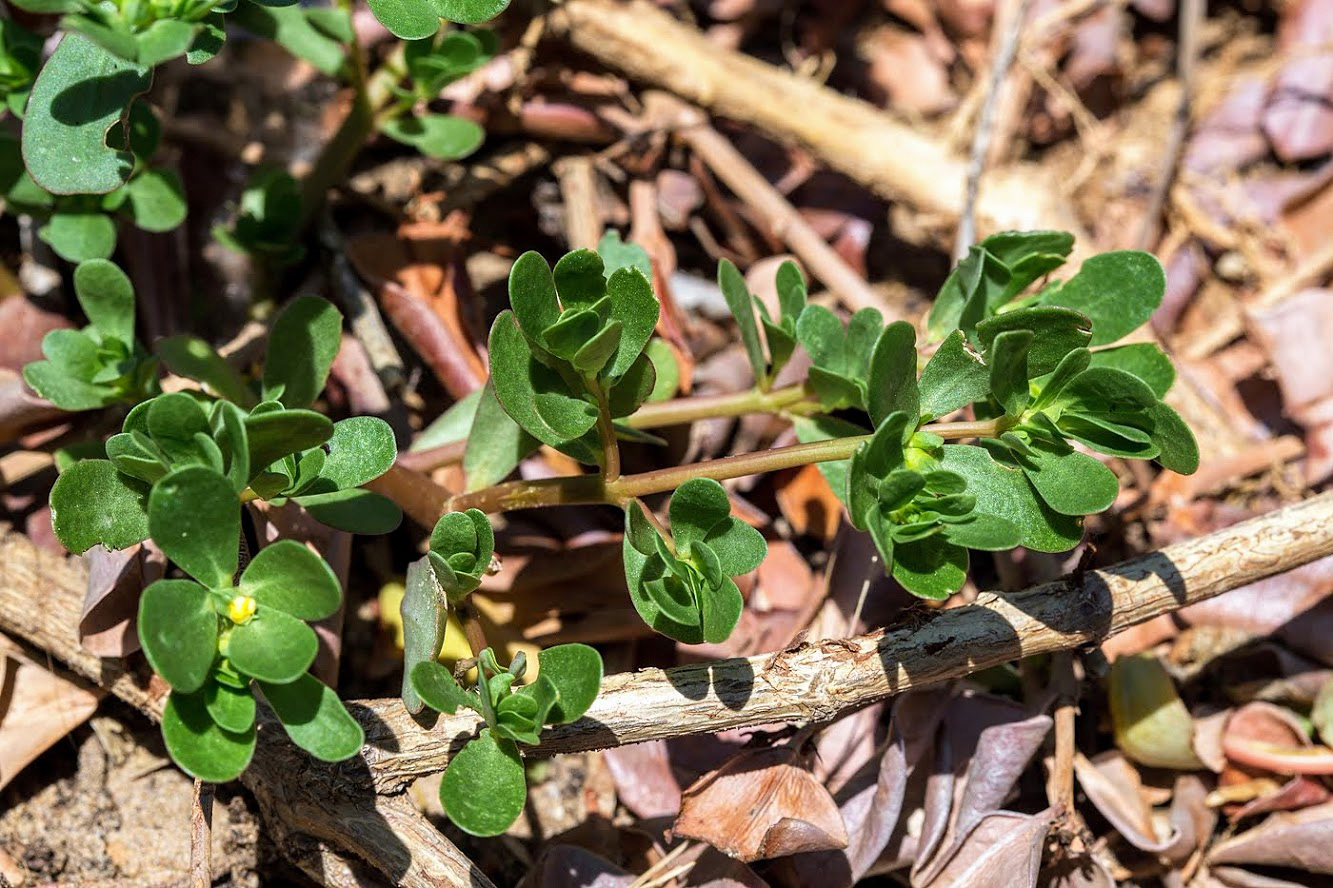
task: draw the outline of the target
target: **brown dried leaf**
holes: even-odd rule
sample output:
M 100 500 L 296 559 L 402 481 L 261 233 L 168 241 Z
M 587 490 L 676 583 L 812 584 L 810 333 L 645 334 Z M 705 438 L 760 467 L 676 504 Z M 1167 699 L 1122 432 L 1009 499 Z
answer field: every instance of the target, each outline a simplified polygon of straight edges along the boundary
M 1165 837 L 1159 837 L 1154 821 L 1152 807 L 1142 793 L 1142 782 L 1138 771 L 1120 752 L 1112 750 L 1098 755 L 1090 760 L 1081 754 L 1076 756 L 1074 766 L 1079 782 L 1091 802 L 1119 833 L 1138 849 L 1152 853 L 1161 853 L 1178 841 L 1180 835 L 1174 830 Z
M 85 689 L 27 659 L 14 644 L 0 636 L 0 685 L 6 692 L 0 696 L 0 788 L 4 787 L 18 772 L 88 718 L 94 711 L 105 691 Z
M 124 657 L 140 649 L 136 628 L 138 604 L 141 591 L 164 574 L 166 557 L 150 541 L 113 552 L 97 545 L 83 556 L 89 572 L 87 588 L 79 624 L 80 642 L 84 648 L 100 657 Z
M 603 750 L 602 755 L 616 786 L 617 795 L 621 803 L 639 818 L 646 819 L 674 816 L 681 810 L 681 789 L 672 771 L 666 741 L 659 740 Z
M 714 773 L 704 776 L 683 793 L 681 812 L 674 827 L 674 834 L 699 839 L 746 863 L 801 852 L 845 848 L 849 840 L 840 814 L 832 797 L 802 763 L 800 753 L 786 746 L 742 752 Z
M 1209 864 L 1259 865 L 1291 868 L 1307 873 L 1333 874 L 1333 843 L 1328 839 L 1333 833 L 1333 802 L 1293 812 L 1273 814 L 1254 828 L 1215 845 L 1208 855 Z
M 1260 701 L 1244 704 L 1228 720 L 1223 737 L 1223 747 L 1228 759 L 1240 765 L 1281 774 L 1333 774 L 1333 748 L 1313 745 L 1302 721 L 1296 714 L 1282 707 Z
M 1007 811 L 997 811 L 981 819 L 935 877 L 928 882 L 914 880 L 913 885 L 922 888 L 1019 888 L 1035 886 L 1047 834 L 1059 808 L 1052 807 L 1031 816 Z

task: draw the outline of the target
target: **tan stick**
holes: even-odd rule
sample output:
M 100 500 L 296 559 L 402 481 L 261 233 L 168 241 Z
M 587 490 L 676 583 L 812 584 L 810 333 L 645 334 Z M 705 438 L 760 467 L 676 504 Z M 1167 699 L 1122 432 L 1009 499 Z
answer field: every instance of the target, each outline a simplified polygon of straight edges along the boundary
M 915 209 L 942 216 L 951 225 L 962 213 L 965 197 L 966 161 L 943 145 L 867 103 L 738 52 L 723 49 L 697 31 L 643 0 L 625 3 L 602 0 L 568 0 L 548 17 L 552 30 L 580 50 L 644 83 L 666 89 L 714 114 L 750 124 L 788 143 L 802 146 L 828 165 L 886 198 L 903 201 Z M 1058 228 L 1078 233 L 1083 229 L 1050 173 L 1028 164 L 990 173 L 976 204 L 979 227 L 986 231 L 1002 228 Z
M 191 824 L 190 888 L 209 888 L 212 884 L 211 853 L 211 831 L 215 785 L 195 779 L 193 789 Z
M 699 111 L 665 94 L 657 93 L 649 97 L 652 106 L 656 105 L 679 127 L 677 134 L 713 172 L 724 183 L 741 199 L 757 210 L 772 234 L 787 244 L 806 266 L 812 275 L 840 297 L 854 310 L 872 307 L 896 316 L 896 312 L 867 283 L 800 215 L 794 206 L 723 136 L 708 124 Z
M 1012 594 L 982 593 L 975 604 L 940 612 L 922 626 L 798 646 L 776 654 L 609 676 L 584 720 L 546 731 L 537 753 L 580 751 L 775 722 L 828 720 L 845 711 L 905 690 L 959 677 L 1022 657 L 1096 644 L 1140 622 L 1333 554 L 1333 492 L 1199 538 L 1104 569 L 1086 572 L 1078 589 L 1062 579 Z M 412 720 L 397 700 L 362 701 L 373 714 L 365 754 L 380 790 L 396 789 L 417 776 L 443 770 L 455 748 L 478 729 L 478 718 L 462 715 L 442 718 L 428 731 Z

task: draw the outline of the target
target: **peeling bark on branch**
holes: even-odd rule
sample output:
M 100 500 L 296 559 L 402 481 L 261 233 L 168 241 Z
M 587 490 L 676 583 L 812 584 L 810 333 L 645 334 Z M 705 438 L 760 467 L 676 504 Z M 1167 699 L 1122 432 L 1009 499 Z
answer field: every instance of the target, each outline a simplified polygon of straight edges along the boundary
M 1009 595 L 983 594 L 975 604 L 938 613 L 921 626 L 799 646 L 772 655 L 611 676 L 585 719 L 546 732 L 537 754 L 577 751 L 788 720 L 825 720 L 874 700 L 913 688 L 962 676 L 1018 657 L 1091 645 L 1146 620 L 1333 554 L 1333 493 L 1327 493 L 1227 529 L 1085 575 L 1076 587 L 1066 579 Z M 420 726 L 395 699 L 355 701 L 348 708 L 367 730 L 361 759 L 333 766 L 319 764 L 280 738 L 277 724 L 261 723 L 261 749 L 244 778 L 305 870 L 331 884 L 344 884 L 350 871 L 338 852 L 360 856 L 402 885 L 490 884 L 403 797 L 391 795 L 416 776 L 444 769 L 454 748 L 478 729 L 477 717 L 441 717 L 432 728 Z M 66 662 L 75 671 L 151 715 L 159 713 L 164 690 L 144 673 L 93 656 L 79 648 L 75 631 L 86 578 L 81 562 L 40 551 L 21 535 L 0 537 L 0 627 Z

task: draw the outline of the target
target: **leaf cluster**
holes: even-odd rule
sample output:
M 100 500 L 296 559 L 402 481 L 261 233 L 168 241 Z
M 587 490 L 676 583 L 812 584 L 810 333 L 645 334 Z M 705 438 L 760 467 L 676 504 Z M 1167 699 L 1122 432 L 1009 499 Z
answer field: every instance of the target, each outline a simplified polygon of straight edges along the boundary
M 302 216 L 302 197 L 299 183 L 285 170 L 271 167 L 255 170 L 242 192 L 235 218 L 230 225 L 216 225 L 212 234 L 222 244 L 233 250 L 251 255 L 273 267 L 280 267 L 295 264 L 305 257 L 305 247 L 298 242 Z
M 152 536 L 151 493 L 178 470 L 198 467 L 226 486 L 230 498 L 216 507 L 227 514 L 238 513 L 242 499 L 262 498 L 279 505 L 291 498 L 328 526 L 360 533 L 382 533 L 397 527 L 402 513 L 390 500 L 359 487 L 387 471 L 397 454 L 392 432 L 382 420 L 359 416 L 335 423 L 308 408 L 324 384 L 341 336 L 341 319 L 335 307 L 316 297 L 300 297 L 286 306 L 273 325 L 262 387 L 257 402 L 219 357 L 198 340 L 170 340 L 162 355 L 177 373 L 208 383 L 221 378 L 217 390 L 239 389 L 253 407 L 195 392 L 166 393 L 138 404 L 126 415 L 121 432 L 106 442 L 104 459 L 81 459 L 61 473 L 52 491 L 53 528 L 68 550 L 81 553 L 97 543 L 117 550 Z M 222 519 L 200 507 L 199 520 Z
M 697 478 L 680 485 L 669 504 L 670 536 L 664 535 L 648 520 L 643 505 L 637 500 L 627 504 L 623 553 L 630 598 L 642 619 L 656 631 L 683 643 L 723 642 L 738 622 L 744 603 L 734 578 L 756 569 L 767 554 L 767 546 L 760 532 L 731 516 L 730 502 L 723 487 L 713 479 Z
M 524 253 L 514 265 L 508 282 L 512 308 L 499 314 L 488 338 L 492 372 L 490 390 L 505 413 L 528 435 L 588 465 L 603 465 L 605 448 L 615 443 L 603 439 L 604 430 L 614 419 L 631 415 L 654 391 L 657 370 L 645 351 L 657 321 L 660 307 L 649 281 L 637 267 L 607 268 L 599 254 L 582 249 L 566 255 L 552 269 L 537 252 Z M 477 417 L 487 404 L 484 394 Z
M 538 656 L 539 672 L 535 680 L 516 688 L 526 671 L 526 658 L 520 653 L 507 669 L 501 669 L 489 647 L 477 659 L 477 680 L 471 688 L 463 688 L 448 669 L 433 660 L 414 665 L 409 675 L 416 694 L 432 709 L 453 715 L 461 706 L 482 715 L 486 726 L 451 759 L 441 782 L 440 797 L 447 815 L 463 830 L 477 836 L 501 835 L 520 816 L 526 800 L 526 776 L 517 744 L 537 745 L 542 726 L 571 723 L 582 717 L 597 696 L 603 673 L 602 659 L 595 649 L 581 644 L 563 644 L 541 651 Z
M 488 62 L 496 52 L 496 40 L 490 31 L 449 31 L 436 34 L 433 29 L 430 36 L 408 42 L 403 53 L 407 77 L 405 86 L 394 86 L 399 103 L 395 112 L 381 115 L 379 128 L 386 136 L 415 148 L 423 154 L 443 160 L 455 160 L 469 155 L 481 145 L 485 135 L 483 128 L 473 121 L 461 117 L 417 110 L 436 98 L 446 86 Z
M 780 311 L 776 318 L 771 316 L 766 305 L 749 291 L 743 276 L 730 260 L 724 259 L 719 263 L 718 278 L 719 286 L 738 327 L 739 333 L 753 372 L 756 386 L 761 391 L 768 391 L 779 373 L 794 353 L 798 335 L 798 321 L 806 308 L 807 293 L 805 282 L 795 263 L 788 260 L 779 267 L 775 277 Z
M 49 332 L 42 340 L 42 351 L 46 360 L 30 363 L 23 370 L 24 380 L 33 390 L 59 408 L 72 411 L 89 410 L 117 403 L 133 403 L 158 392 L 157 362 L 135 339 L 135 296 L 129 278 L 111 262 L 98 259 L 84 262 L 77 267 L 73 276 L 76 298 L 90 324 L 80 330 L 57 330 Z

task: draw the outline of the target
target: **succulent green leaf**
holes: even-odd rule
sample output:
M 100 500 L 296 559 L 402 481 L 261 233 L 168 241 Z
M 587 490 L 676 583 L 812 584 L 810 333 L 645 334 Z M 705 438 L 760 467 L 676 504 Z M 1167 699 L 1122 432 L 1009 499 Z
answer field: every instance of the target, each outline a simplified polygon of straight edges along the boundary
M 511 269 L 508 285 L 510 301 L 515 319 L 525 334 L 534 338 L 538 336 L 559 319 L 560 309 L 555 280 L 551 268 L 543 257 L 534 251 L 528 251 L 520 256 Z
M 609 228 L 603 235 L 595 250 L 604 262 L 604 274 L 608 277 L 620 268 L 634 268 L 640 271 L 646 279 L 652 280 L 653 276 L 652 262 L 646 251 L 639 244 L 623 242 L 619 232 Z
M 80 305 L 91 324 L 104 336 L 130 346 L 134 344 L 135 296 L 131 283 L 123 271 L 109 261 L 97 259 L 81 263 L 75 270 L 73 277 L 75 292 Z
M 1042 381 L 1040 391 L 1029 407 L 1034 411 L 1041 411 L 1052 405 L 1070 382 L 1089 367 L 1092 357 L 1090 351 L 1081 348 L 1069 352 L 1060 362 L 1051 375 Z
M 662 339 L 651 339 L 645 349 L 644 354 L 652 363 L 654 380 L 653 387 L 645 401 L 656 402 L 673 398 L 680 389 L 681 369 L 671 346 Z
M 1056 513 L 1040 499 L 1022 471 L 1000 465 L 983 448 L 967 445 L 944 445 L 941 449 L 940 464 L 942 468 L 965 476 L 967 483 L 967 492 L 977 498 L 973 513 L 1006 519 L 1016 526 L 1020 533 L 1019 545 L 1041 552 L 1062 552 L 1070 550 L 1082 540 L 1083 530 L 1080 518 Z
M 954 331 L 945 338 L 922 372 L 919 384 L 921 412 L 932 417 L 940 417 L 985 398 L 990 392 L 990 372 L 978 354 L 972 351 L 962 331 Z
M 203 696 L 206 708 L 213 721 L 224 730 L 234 733 L 242 733 L 250 730 L 255 723 L 256 710 L 255 699 L 249 687 L 238 688 L 213 680 L 204 685 Z
M 121 473 L 107 460 L 89 459 L 77 462 L 58 476 L 51 495 L 52 523 L 56 536 L 71 553 L 80 554 L 99 543 L 110 549 L 122 549 L 141 541 L 149 535 L 148 506 L 148 485 Z
M 1035 336 L 1028 354 L 1028 369 L 1031 376 L 1041 376 L 1053 371 L 1066 354 L 1078 348 L 1086 347 L 1091 337 L 1090 323 L 1087 317 L 1069 309 L 1049 306 L 1039 306 L 1007 312 L 977 324 L 976 333 L 984 355 L 988 358 L 995 338 L 1004 332 L 1012 330 L 1030 330 Z
M 339 489 L 357 487 L 381 476 L 391 467 L 397 455 L 397 447 L 393 432 L 387 423 L 375 417 L 360 416 L 349 418 L 335 423 L 332 437 L 328 440 L 329 455 L 319 476 L 330 481 Z
M 358 488 L 326 493 L 303 495 L 292 498 L 321 523 L 337 529 L 364 535 L 378 535 L 392 532 L 402 523 L 402 509 L 392 500 L 378 493 Z
M 700 592 L 701 621 L 700 626 L 703 643 L 719 644 L 727 640 L 739 621 L 744 605 L 744 600 L 737 586 L 733 580 L 725 578 L 720 586 L 702 588 Z
M 255 749 L 256 735 L 253 725 L 246 731 L 234 732 L 224 729 L 211 718 L 203 694 L 183 694 L 173 691 L 168 697 L 163 710 L 161 727 L 166 747 L 175 763 L 188 774 L 204 782 L 223 783 L 236 778 L 247 768 Z
M 868 383 L 867 408 L 872 420 L 876 425 L 891 413 L 904 412 L 914 419 L 921 414 L 921 396 L 917 379 L 916 331 L 912 325 L 904 321 L 897 321 L 886 327 L 878 340 L 872 353 Z
M 892 575 L 902 586 L 915 596 L 935 600 L 942 600 L 961 589 L 966 579 L 968 560 L 967 549 L 936 535 L 919 540 L 896 544 L 893 552 Z
M 410 563 L 407 570 L 403 598 L 400 608 L 404 641 L 404 675 L 401 694 L 405 707 L 413 714 L 420 712 L 425 704 L 413 685 L 412 677 L 417 664 L 434 663 L 442 648 L 446 630 L 448 613 L 445 594 L 431 564 L 432 559 L 427 555 Z
M 364 742 L 364 731 L 348 712 L 334 691 L 310 674 L 303 674 L 292 682 L 279 684 L 259 681 L 264 697 L 282 723 L 285 731 L 294 743 L 317 759 L 328 762 L 342 761 L 357 755 Z
M 417 117 L 406 115 L 394 118 L 381 124 L 381 132 L 395 140 L 414 147 L 424 155 L 445 160 L 456 160 L 472 153 L 484 142 L 485 132 L 477 123 L 465 118 L 442 114 L 424 114 Z
M 1200 460 L 1197 442 L 1192 432 L 1176 411 L 1164 403 L 1158 402 L 1147 409 L 1147 415 L 1152 424 L 1152 441 L 1160 449 L 1156 459 L 1164 468 L 1185 475 L 1193 474 L 1198 468 Z
M 468 491 L 474 491 L 498 483 L 506 478 L 523 459 L 538 449 L 541 442 L 527 432 L 507 414 L 495 395 L 493 382 L 489 380 L 481 391 L 468 437 L 463 464 Z
M 431 3 L 424 3 L 419 0 L 369 0 L 370 9 L 376 18 L 395 36 L 403 40 L 414 41 L 433 36 L 440 28 L 440 16 Z
M 291 410 L 275 409 L 262 412 L 253 412 L 244 418 L 250 453 L 249 461 L 252 473 L 261 472 L 282 457 L 320 446 L 333 437 L 334 423 L 321 414 L 308 410 Z
M 1119 491 L 1117 478 L 1111 470 L 1090 456 L 1074 451 L 1062 453 L 1041 443 L 1034 443 L 1029 454 L 1022 457 L 1027 476 L 1042 498 L 1055 511 L 1065 515 L 1076 516 L 1096 514 L 1110 507 Z
M 535 360 L 513 312 L 503 312 L 495 321 L 490 338 L 492 377 L 497 398 L 508 414 L 526 431 L 546 444 L 558 447 L 569 443 L 594 427 L 597 421 L 597 409 L 592 403 L 576 395 L 554 371 Z
M 477 24 L 496 17 L 508 7 L 511 0 L 431 0 L 431 4 L 441 17 L 447 20 L 462 24 Z
M 421 452 L 463 440 L 468 437 L 468 433 L 475 419 L 478 403 L 482 396 L 483 389 L 476 389 L 458 400 L 428 424 L 421 432 L 416 435 L 408 449 L 411 452 Z
M 610 303 L 610 318 L 620 323 L 622 330 L 613 358 L 601 374 L 604 379 L 615 380 L 626 374 L 640 357 L 651 337 L 658 320 L 660 307 L 648 278 L 638 268 L 626 267 L 613 271 L 606 282 L 606 290 Z
M 218 617 L 208 590 L 191 580 L 168 580 L 155 581 L 145 589 L 140 597 L 137 627 L 141 645 L 152 668 L 175 690 L 190 694 L 203 687 L 217 653 Z
M 229 587 L 237 568 L 240 534 L 241 506 L 227 478 L 204 466 L 188 466 L 171 472 L 154 485 L 148 499 L 148 527 L 154 541 L 170 559 L 198 581 L 212 588 Z
M 115 222 L 109 215 L 96 211 L 56 211 L 39 231 L 39 237 L 50 246 L 59 256 L 67 261 L 76 263 L 94 259 L 106 259 L 113 254 L 117 238 Z
M 279 314 L 271 328 L 263 379 L 266 394 L 281 385 L 282 393 L 277 399 L 289 408 L 303 408 L 309 406 L 323 389 L 331 366 L 341 344 L 342 318 L 338 310 L 328 301 L 316 296 L 301 296 L 289 302 Z
M 437 711 L 452 715 L 461 707 L 481 711 L 481 704 L 478 695 L 460 687 L 450 671 L 432 658 L 414 664 L 410 671 L 411 684 L 415 692 L 424 703 Z
M 111 147 L 106 142 L 107 132 L 122 119 L 133 98 L 148 90 L 152 78 L 149 69 L 124 60 L 79 34 L 66 34 L 39 73 L 29 100 L 22 135 L 25 166 L 37 184 L 53 194 L 106 194 L 126 184 L 135 161 L 127 146 Z
M 1008 519 L 992 514 L 979 513 L 974 511 L 967 520 L 942 525 L 941 535 L 950 542 L 967 548 L 985 551 L 1002 551 L 1012 549 L 1020 545 L 1022 534 L 1017 525 Z
M 1135 343 L 1102 350 L 1091 355 L 1091 366 L 1114 368 L 1135 376 L 1147 384 L 1159 400 L 1164 397 L 1175 381 L 1176 371 L 1170 359 L 1155 343 Z
M 740 336 L 751 365 L 754 377 L 765 388 L 768 378 L 768 362 L 765 356 L 755 316 L 754 300 L 739 269 L 727 259 L 722 259 L 718 267 L 718 282 L 728 306 L 737 323 Z
M 174 171 L 163 169 L 147 169 L 132 178 L 126 187 L 130 217 L 138 228 L 151 232 L 164 232 L 174 230 L 186 219 L 187 205 L 182 184 L 179 177 Z
M 1103 345 L 1117 341 L 1148 321 L 1161 302 L 1165 292 L 1165 273 L 1157 259 L 1149 253 L 1138 251 L 1116 251 L 1093 256 L 1085 261 L 1077 274 L 1063 285 L 1044 295 L 1042 301 L 1047 304 L 1067 307 L 1087 316 L 1092 322 L 1092 345 Z
M 991 392 L 1008 416 L 1019 416 L 1028 405 L 1030 398 L 1028 380 L 1028 355 L 1034 339 L 1032 332 L 1027 330 L 1011 330 L 998 335 L 992 343 L 989 355 Z
M 525 770 L 516 746 L 511 740 L 496 738 L 488 727 L 465 746 L 449 763 L 441 783 L 440 798 L 447 814 L 459 828 L 471 834 L 484 837 L 498 835 L 506 831 L 522 812 L 527 796 Z
M 295 56 L 308 62 L 323 73 L 330 76 L 336 75 L 344 60 L 346 51 L 341 42 L 326 33 L 326 29 L 316 26 L 309 13 L 315 11 L 298 4 L 286 6 L 272 6 L 241 0 L 228 19 L 257 35 L 272 40 L 282 46 Z
M 628 416 L 652 396 L 657 384 L 657 375 L 656 366 L 649 354 L 645 353 L 638 356 L 627 372 L 617 380 L 608 394 L 608 406 L 611 416 L 617 418 Z M 675 367 L 673 358 L 668 357 L 672 367 Z
M 683 483 L 672 496 L 669 508 L 672 535 L 679 545 L 703 539 L 717 525 L 729 519 L 731 510 L 730 501 L 725 490 L 720 483 L 712 479 L 696 478 Z
M 296 540 L 280 540 L 261 549 L 248 564 L 240 579 L 238 593 L 252 596 L 261 607 L 272 607 L 304 620 L 317 620 L 334 614 L 341 601 L 341 587 L 330 566 L 319 556 Z
M 580 719 L 594 701 L 599 691 L 603 673 L 603 663 L 599 653 L 593 648 L 584 644 L 570 643 L 547 648 L 539 653 L 540 676 L 550 681 L 559 695 L 551 709 L 544 723 L 563 724 Z
M 568 253 L 558 260 L 553 270 L 553 277 L 561 305 L 567 311 L 574 307 L 589 309 L 606 295 L 607 279 L 610 273 L 606 271 L 602 258 L 591 250 L 582 249 Z
M 293 681 L 309 669 L 318 651 L 318 640 L 313 630 L 302 620 L 276 608 L 260 606 L 254 616 L 244 623 L 232 627 L 225 645 L 225 654 L 233 666 L 242 673 L 262 681 L 282 684 Z

